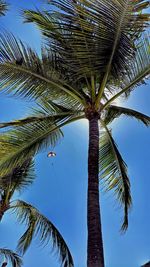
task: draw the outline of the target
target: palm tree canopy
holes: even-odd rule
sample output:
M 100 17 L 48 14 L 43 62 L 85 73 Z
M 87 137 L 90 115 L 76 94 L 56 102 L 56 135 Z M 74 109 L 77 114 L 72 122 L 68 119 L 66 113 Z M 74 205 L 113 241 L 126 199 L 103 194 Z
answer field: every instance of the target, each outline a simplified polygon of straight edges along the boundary
M 56 144 L 62 135 L 60 128 L 72 122 L 95 114 L 99 117 L 103 138 L 100 142 L 101 168 L 100 172 L 102 179 L 105 173 L 105 181 L 109 189 L 114 190 L 120 202 L 124 205 L 125 217 L 123 228 L 127 222 L 128 209 L 131 205 L 130 184 L 126 166 L 112 137 L 108 123 L 123 114 L 135 118 L 149 126 L 150 117 L 137 111 L 115 106 L 112 102 L 120 96 L 127 97 L 135 87 L 144 82 L 149 77 L 150 69 L 150 58 L 148 37 L 142 35 L 149 22 L 149 14 L 141 12 L 148 7 L 149 1 L 134 0 L 104 1 L 106 0 L 62 1 L 53 0 L 49 3 L 55 7 L 49 11 L 34 11 L 30 10 L 24 11 L 25 22 L 34 22 L 40 30 L 45 41 L 39 56 L 35 51 L 18 40 L 11 34 L 7 32 L 0 35 L 0 88 L 8 93 L 35 100 L 39 108 L 27 118 L 6 123 L 0 123 L 0 128 L 9 127 L 9 130 L 1 134 L 0 141 L 0 155 L 1 159 L 0 166 L 1 175 L 6 176 L 14 168 L 23 164 L 24 160 L 31 158 L 43 148 Z M 109 157 L 103 157 L 109 152 Z
M 4 260 L 5 257 L 5 261 L 6 261 L 10 262 L 12 267 L 21 267 L 23 263 L 22 260 L 18 254 L 9 249 L 4 248 L 0 248 L 0 262 L 1 264 Z

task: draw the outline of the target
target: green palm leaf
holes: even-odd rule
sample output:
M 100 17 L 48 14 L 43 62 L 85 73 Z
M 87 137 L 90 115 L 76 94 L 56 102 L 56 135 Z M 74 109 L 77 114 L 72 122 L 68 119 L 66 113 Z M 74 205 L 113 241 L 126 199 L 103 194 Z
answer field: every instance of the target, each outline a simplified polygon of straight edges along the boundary
M 134 59 L 129 62 L 127 60 L 124 73 L 119 77 L 117 81 L 113 82 L 114 81 L 110 81 L 110 85 L 108 85 L 110 91 L 113 95 L 114 87 L 115 87 L 117 93 L 116 93 L 107 101 L 103 107 L 103 109 L 107 107 L 108 106 L 120 96 L 129 96 L 133 89 L 142 84 L 145 83 L 146 79 L 148 79 L 150 74 L 150 49 L 149 51 L 150 46 L 149 39 L 145 37 L 137 46 L 136 55 Z
M 54 51 L 60 55 L 71 75 L 77 79 L 88 79 L 92 74 L 96 75 L 96 80 L 100 83 L 99 92 L 96 105 L 97 103 L 98 105 L 109 77 L 117 78 L 126 68 L 126 62 L 135 57 L 136 48 L 135 43 L 146 26 L 149 19 L 149 14 L 139 14 L 136 10 L 144 8 L 148 5 L 149 1 L 142 1 L 142 6 L 140 1 L 135 0 L 131 2 L 127 0 L 121 0 L 116 2 L 115 0 L 107 1 L 103 0 L 91 1 L 86 0 L 82 1 L 59 1 L 55 0 L 50 2 L 50 4 L 57 8 L 58 11 L 45 11 L 41 12 L 28 10 L 24 12 L 25 20 L 27 22 L 33 22 L 37 24 L 46 39 L 48 46 Z
M 83 98 L 78 91 L 71 86 L 67 82 L 65 78 L 59 70 L 55 68 L 54 60 L 57 61 L 57 57 L 52 57 L 50 62 L 50 55 L 45 61 L 45 56 L 41 58 L 37 53 L 30 48 L 25 46 L 20 40 L 18 41 L 12 34 L 8 33 L 0 34 L 0 43 L 1 41 L 0 49 L 0 73 L 1 89 L 5 89 L 7 92 L 30 98 L 38 99 L 45 96 L 52 100 L 57 98 L 57 101 L 62 98 L 66 98 L 71 101 L 74 101 L 74 103 L 82 104 L 84 99 Z
M 66 244 L 63 238 L 59 232 L 53 224 L 35 208 L 29 204 L 23 201 L 18 200 L 14 206 L 13 210 L 17 215 L 17 219 L 22 223 L 26 223 L 27 225 L 27 229 L 26 231 L 20 239 L 18 245 L 18 250 L 22 253 L 24 254 L 30 245 L 33 238 L 38 236 L 41 244 L 47 244 L 50 240 L 52 243 L 52 247 L 57 250 L 60 262 L 62 265 L 60 266 L 68 267 L 72 267 L 74 266 L 73 262 L 72 257 Z
M 21 259 L 20 256 L 11 250 L 3 248 L 0 248 L 0 260 L 2 263 L 3 259 L 4 256 L 5 260 L 10 262 L 12 266 L 13 267 L 21 267 L 22 265 L 23 264 Z
M 14 168 L 21 165 L 26 160 L 38 153 L 42 149 L 46 148 L 49 146 L 55 146 L 58 141 L 62 137 L 62 133 L 60 129 L 63 126 L 75 120 L 82 118 L 84 116 L 74 115 L 76 116 L 70 115 L 65 115 L 67 116 L 62 116 L 55 119 L 55 117 L 45 117 L 40 121 L 38 120 L 37 122 L 26 124 L 17 128 L 17 129 L 10 130 L 5 133 L 1 134 L 0 139 L 0 154 L 1 160 L 0 167 L 1 175 L 6 175 Z
M 125 115 L 138 120 L 139 121 L 140 121 L 146 125 L 146 126 L 150 126 L 150 117 L 137 111 L 127 108 L 118 106 L 111 105 L 107 110 L 106 114 L 105 115 L 105 120 L 104 120 L 106 124 L 110 123 L 116 118 L 120 117 L 121 115 Z
M 58 107 L 59 106 L 52 103 L 52 107 L 49 102 L 48 100 L 47 102 L 41 101 L 42 110 L 36 109 L 34 109 L 34 116 L 27 117 L 19 120 L 16 120 L 9 122 L 0 123 L 0 129 L 8 127 L 13 127 L 24 126 L 27 124 L 39 123 L 46 119 L 49 120 L 57 122 L 58 121 L 62 118 L 62 120 L 65 116 L 82 115 L 83 115 L 83 111 L 77 112 L 76 112 L 72 110 L 68 110 L 64 108 L 64 111 L 62 106 L 61 106 L 59 111 Z M 53 109 L 53 111 L 50 115 L 49 113 L 52 111 L 50 110 Z M 62 109 L 62 113 L 61 111 Z M 47 115 L 46 113 L 47 111 Z
M 11 170 L 19 165 L 23 164 L 23 162 L 29 158 L 34 156 L 41 148 L 44 148 L 50 145 L 53 146 L 55 145 L 62 135 L 61 131 L 58 128 L 55 123 L 52 123 L 52 120 L 44 119 L 43 120 L 43 121 L 38 123 L 34 122 L 34 124 L 29 124 L 19 127 L 15 130 L 11 130 L 3 134 L 1 134 L 0 143 L 1 149 L 0 153 L 1 157 L 1 162 L 0 167 L 1 171 L 1 175 L 3 175 L 3 171 L 9 173 Z
M 32 184 L 35 177 L 33 174 L 33 161 L 31 158 L 27 160 L 20 166 L 18 166 L 15 168 L 8 174 L 2 177 L 0 177 L 0 220 L 2 220 L 4 213 L 10 208 L 11 200 L 15 191 L 20 191 L 26 187 Z
M 31 158 L 24 161 L 24 163 L 20 166 L 15 167 L 17 168 L 12 169 L 11 173 L 7 174 L 8 175 L 1 177 L 0 175 L 0 189 L 1 191 L 5 191 L 5 196 L 6 194 L 8 199 L 8 196 L 7 194 L 9 194 L 9 199 L 11 198 L 15 190 L 22 190 L 24 187 L 28 186 L 33 183 L 35 177 L 34 172 L 34 163 L 32 159 Z
M 127 167 L 121 156 L 117 147 L 112 137 L 111 133 L 103 123 L 103 125 L 105 129 L 105 131 L 101 132 L 100 137 L 100 157 L 99 161 L 100 169 L 100 177 L 104 182 L 104 184 L 106 188 L 106 190 L 113 190 L 116 196 L 119 201 L 124 207 L 124 219 L 122 227 L 122 230 L 125 230 L 128 226 L 128 211 L 131 204 L 130 183 L 127 172 Z

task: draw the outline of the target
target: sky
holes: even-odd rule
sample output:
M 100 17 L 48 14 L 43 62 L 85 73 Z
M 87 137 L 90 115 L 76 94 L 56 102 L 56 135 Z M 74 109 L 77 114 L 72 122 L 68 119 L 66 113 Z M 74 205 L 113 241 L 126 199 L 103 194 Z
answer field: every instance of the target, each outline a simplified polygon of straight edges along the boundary
M 53 159 L 47 158 L 47 153 L 50 149 L 39 154 L 36 158 L 36 178 L 34 184 L 23 192 L 23 194 L 14 196 L 35 205 L 38 209 L 54 223 L 62 234 L 68 245 L 72 253 L 76 267 L 86 267 L 86 244 L 87 240 L 86 217 L 87 177 L 88 126 L 87 121 L 82 120 L 64 128 L 64 137 L 59 143 L 55 149 L 57 156 Z M 134 120 L 122 117 L 113 123 L 113 135 L 125 161 L 128 165 L 133 200 L 133 204 L 129 218 L 129 228 L 125 234 L 121 234 L 119 230 L 121 225 L 122 212 L 118 207 L 112 195 L 101 192 L 101 206 L 103 235 L 105 255 L 106 267 L 139 267 L 150 259 L 150 203 L 149 199 L 150 177 L 150 130 L 143 125 Z M 20 16 L 22 8 L 46 8 L 41 1 L 9 0 L 10 6 L 10 10 L 4 18 L 0 17 L 0 29 L 6 29 L 12 32 L 24 42 L 28 44 L 39 52 L 40 50 L 41 39 L 40 34 L 33 25 L 23 24 L 23 20 Z M 24 262 L 24 267 L 36 267 L 40 266 L 49 267 L 59 267 L 56 256 L 51 254 L 51 249 L 50 245 L 41 249 L 36 239 L 23 258 Z M 2 93 L 0 95 L 0 121 L 7 121 L 26 116 L 29 112 L 29 107 L 34 104 L 24 100 L 15 99 Z M 2 221 L 0 227 L 0 247 L 4 247 L 15 249 L 17 241 L 25 228 L 16 222 L 14 214 L 8 212 Z M 145 86 L 140 86 L 133 92 L 127 102 L 123 102 L 122 105 L 135 109 L 150 116 L 150 88 L 148 84 Z

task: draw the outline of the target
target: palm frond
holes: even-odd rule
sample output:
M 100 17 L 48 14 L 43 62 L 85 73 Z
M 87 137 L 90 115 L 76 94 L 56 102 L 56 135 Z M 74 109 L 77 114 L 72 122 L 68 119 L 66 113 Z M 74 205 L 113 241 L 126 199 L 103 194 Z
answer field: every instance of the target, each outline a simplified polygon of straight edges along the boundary
M 18 166 L 15 168 L 8 174 L 2 177 L 0 177 L 0 219 L 1 221 L 6 211 L 8 211 L 10 208 L 11 200 L 15 191 L 20 191 L 26 187 L 32 184 L 35 177 L 33 174 L 33 162 L 31 158 L 27 160 L 20 166 Z
M 118 106 L 110 105 L 105 115 L 105 119 L 104 119 L 106 126 L 109 122 L 110 123 L 115 119 L 121 116 L 121 115 L 125 115 L 138 120 L 139 121 L 140 121 L 146 125 L 146 126 L 150 126 L 150 117 L 142 113 L 135 110 L 134 110 L 127 108 Z
M 125 230 L 128 226 L 128 211 L 131 205 L 130 180 L 129 182 L 129 180 L 127 172 L 127 166 L 123 160 L 121 155 L 112 137 L 111 133 L 106 126 L 102 123 L 103 127 L 104 125 L 105 131 L 101 132 L 100 137 L 100 154 L 99 159 L 100 173 L 100 177 L 104 183 L 106 190 L 112 190 L 115 194 L 121 205 L 123 205 L 124 209 L 124 220 L 122 226 L 122 230 Z
M 46 119 L 49 120 L 55 120 L 57 123 L 57 119 L 58 120 L 65 117 L 66 116 L 74 116 L 83 115 L 83 111 L 82 110 L 77 112 L 77 111 L 66 109 L 68 108 L 63 108 L 63 106 L 60 106 L 60 109 L 59 106 L 56 104 L 52 103 L 49 101 L 45 101 L 45 99 L 41 101 L 40 108 L 40 110 L 36 108 L 32 108 L 34 115 L 35 116 L 31 116 L 21 119 L 8 122 L 0 122 L 0 129 L 10 127 L 15 127 L 24 126 L 28 124 L 39 123 Z
M 0 16 L 4 16 L 6 12 L 8 9 L 8 5 L 5 1 L 1 0 L 0 1 Z
M 0 156 L 1 160 L 0 163 L 0 167 L 1 175 L 3 176 L 9 173 L 12 169 L 22 165 L 26 159 L 31 158 L 41 150 L 50 146 L 54 147 L 58 141 L 62 136 L 62 132 L 60 128 L 73 121 L 82 118 L 78 115 L 65 115 L 67 116 L 55 117 L 43 117 L 43 120 L 39 122 L 30 123 L 16 128 L 12 130 L 7 131 L 0 135 Z
M 5 196 L 6 194 L 8 199 L 8 193 L 9 195 L 9 199 L 11 198 L 15 190 L 19 191 L 23 189 L 23 188 L 32 184 L 34 180 L 35 177 L 34 172 L 34 163 L 32 159 L 31 158 L 24 161 L 24 163 L 20 166 L 15 167 L 17 168 L 12 169 L 11 173 L 7 174 L 8 175 L 1 177 L 0 175 L 0 190 L 5 191 Z
M 108 106 L 120 96 L 123 96 L 128 97 L 132 91 L 133 89 L 142 84 L 145 84 L 146 80 L 150 77 L 150 53 L 149 49 L 150 45 L 148 36 L 147 38 L 146 36 L 137 46 L 136 55 L 134 59 L 129 62 L 127 61 L 126 63 L 125 72 L 115 81 L 110 81 L 110 92 L 113 92 L 114 90 L 112 86 L 114 82 L 114 86 L 118 87 L 117 88 L 117 92 L 119 90 L 116 94 L 107 101 L 106 102 L 103 108 L 105 108 Z
M 24 254 L 30 245 L 33 238 L 35 237 L 39 237 L 40 243 L 41 244 L 48 244 L 50 240 L 52 244 L 53 249 L 56 249 L 58 254 L 61 265 L 61 266 L 68 267 L 72 267 L 74 266 L 72 257 L 68 247 L 66 243 L 61 235 L 55 226 L 44 216 L 35 208 L 29 204 L 23 201 L 18 200 L 14 206 L 14 211 L 17 215 L 17 219 L 22 223 L 26 223 L 28 227 L 26 231 L 20 239 L 18 245 L 18 251 Z
M 132 1 L 124 0 L 117 1 L 113 0 L 109 1 L 102 0 L 92 1 L 87 0 L 81 1 L 61 1 L 53 0 L 49 3 L 58 9 L 58 11 L 42 11 L 44 12 L 28 10 L 24 12 L 25 20 L 27 22 L 34 22 L 40 29 L 46 39 L 47 43 L 51 49 L 60 55 L 73 77 L 77 79 L 89 78 L 94 72 L 99 82 L 100 86 L 104 88 L 109 76 L 117 77 L 124 69 L 127 61 L 134 57 L 136 49 L 135 46 L 135 40 L 137 40 L 146 26 L 150 16 L 146 13 L 142 14 L 137 12 L 138 7 L 142 9 L 141 2 L 136 0 Z M 147 7 L 148 1 L 142 1 L 143 8 Z
M 63 97 L 68 98 L 68 100 L 77 102 L 83 104 L 83 98 L 78 91 L 70 85 L 67 81 L 65 77 L 54 65 L 54 60 L 57 61 L 57 57 L 49 56 L 47 60 L 43 57 L 38 56 L 36 52 L 29 47 L 25 47 L 25 46 L 21 41 L 16 39 L 12 34 L 7 32 L 0 35 L 0 75 L 1 89 L 14 94 L 34 99 L 38 99 L 45 96 L 52 100 L 57 98 L 58 100 Z
M 9 249 L 4 248 L 0 248 L 0 260 L 2 264 L 3 258 L 4 256 L 5 260 L 11 263 L 12 267 L 21 267 L 23 264 L 22 260 L 18 254 Z

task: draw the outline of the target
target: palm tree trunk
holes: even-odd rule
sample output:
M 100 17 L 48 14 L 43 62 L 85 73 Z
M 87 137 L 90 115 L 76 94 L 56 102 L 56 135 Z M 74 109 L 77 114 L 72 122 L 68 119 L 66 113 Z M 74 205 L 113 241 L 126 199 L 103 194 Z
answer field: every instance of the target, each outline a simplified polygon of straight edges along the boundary
M 89 118 L 89 140 L 88 163 L 88 190 L 87 213 L 87 218 L 88 236 L 87 259 L 87 267 L 104 267 L 104 262 L 103 243 L 102 238 L 101 219 L 100 215 L 99 194 L 99 180 L 98 176 L 99 172 L 99 134 L 98 119 L 96 115 L 96 117 L 92 116 L 92 118 Z

